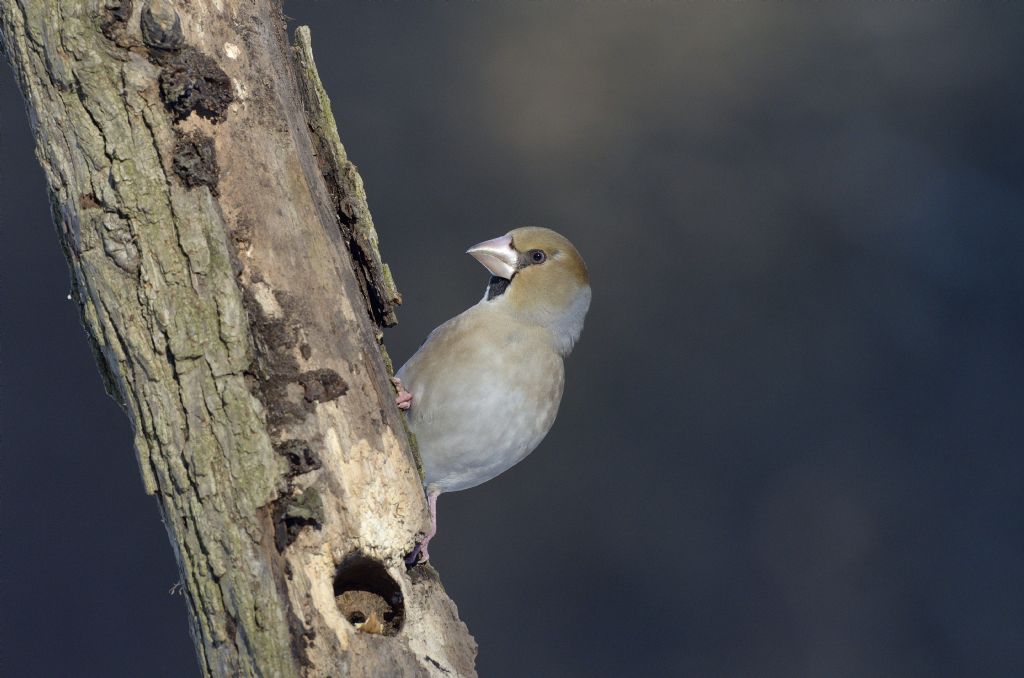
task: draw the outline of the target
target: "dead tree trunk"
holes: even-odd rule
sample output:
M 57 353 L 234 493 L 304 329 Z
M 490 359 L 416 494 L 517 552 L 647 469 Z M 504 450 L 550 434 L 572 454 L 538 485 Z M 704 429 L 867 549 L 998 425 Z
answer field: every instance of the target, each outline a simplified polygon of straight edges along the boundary
M 201 669 L 207 676 L 472 675 L 475 645 L 431 569 L 421 566 L 407 574 L 402 559 L 427 521 L 421 486 L 409 439 L 394 403 L 378 327 L 392 323 L 397 294 L 379 254 L 359 175 L 345 155 L 311 56 L 308 31 L 300 29 L 293 48 L 275 0 L 146 0 L 0 0 L 3 46 L 20 82 L 49 186 L 55 220 L 71 267 L 74 293 L 112 395 L 122 403 L 131 420 L 145 489 L 158 497 L 184 582 Z

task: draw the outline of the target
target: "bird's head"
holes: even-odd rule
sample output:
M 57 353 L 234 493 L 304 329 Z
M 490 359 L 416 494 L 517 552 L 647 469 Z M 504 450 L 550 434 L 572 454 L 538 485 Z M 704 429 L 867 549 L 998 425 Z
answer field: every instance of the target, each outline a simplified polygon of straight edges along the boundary
M 493 274 L 485 298 L 527 322 L 535 323 L 552 330 L 560 352 L 567 354 L 579 336 L 591 297 L 588 272 L 582 257 L 568 239 L 552 230 L 539 227 L 520 227 L 505 235 L 473 246 L 467 251 Z

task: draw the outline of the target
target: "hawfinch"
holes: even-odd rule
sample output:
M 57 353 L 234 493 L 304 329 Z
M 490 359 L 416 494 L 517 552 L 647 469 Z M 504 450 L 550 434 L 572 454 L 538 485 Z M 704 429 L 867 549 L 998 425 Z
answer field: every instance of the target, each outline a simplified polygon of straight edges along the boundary
M 407 411 L 409 427 L 417 438 L 431 518 L 431 530 L 406 560 L 411 565 L 429 558 L 427 545 L 436 532 L 436 499 L 441 493 L 471 488 L 493 478 L 519 462 L 538 446 L 553 424 L 563 392 L 565 359 L 580 336 L 591 299 L 587 268 L 579 253 L 567 239 L 550 229 L 524 226 L 467 250 L 492 274 L 482 301 L 435 329 L 396 375 L 397 405 Z

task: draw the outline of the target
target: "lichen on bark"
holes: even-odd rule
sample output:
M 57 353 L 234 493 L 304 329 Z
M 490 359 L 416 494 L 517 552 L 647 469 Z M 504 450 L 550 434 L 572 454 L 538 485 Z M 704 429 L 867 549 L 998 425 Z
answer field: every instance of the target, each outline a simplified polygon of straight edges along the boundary
M 118 0 L 25 0 L 0 4 L 0 32 L 26 101 L 51 196 L 54 218 L 71 268 L 73 292 L 108 386 L 131 419 L 144 488 L 157 497 L 179 563 L 201 668 L 208 675 L 472 675 L 475 645 L 436 578 L 404 567 L 402 559 L 427 521 L 419 478 L 378 343 L 381 325 L 393 323 L 398 294 L 380 255 L 361 180 L 342 147 L 321 85 L 318 108 L 309 106 L 311 50 L 307 33 L 299 31 L 297 74 L 279 6 L 269 0 L 183 3 Z M 337 574 L 356 554 L 376 564 L 367 592 L 385 577 L 392 579 L 402 606 L 401 631 L 383 642 L 344 615 L 335 602 Z M 367 598 L 347 580 L 347 601 Z M 328 146 L 333 164 L 317 162 Z

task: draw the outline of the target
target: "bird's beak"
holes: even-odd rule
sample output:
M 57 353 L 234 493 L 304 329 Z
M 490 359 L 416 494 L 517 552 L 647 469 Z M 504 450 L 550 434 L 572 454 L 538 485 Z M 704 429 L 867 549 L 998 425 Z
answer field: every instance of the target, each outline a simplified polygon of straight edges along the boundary
M 518 252 L 512 247 L 512 238 L 509 234 L 480 243 L 468 249 L 467 253 L 474 257 L 493 275 L 510 280 L 515 271 L 518 260 Z

